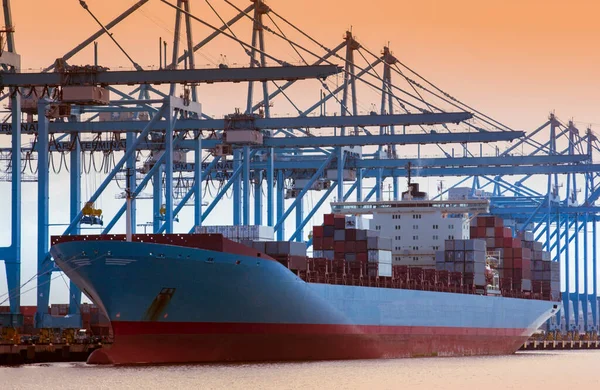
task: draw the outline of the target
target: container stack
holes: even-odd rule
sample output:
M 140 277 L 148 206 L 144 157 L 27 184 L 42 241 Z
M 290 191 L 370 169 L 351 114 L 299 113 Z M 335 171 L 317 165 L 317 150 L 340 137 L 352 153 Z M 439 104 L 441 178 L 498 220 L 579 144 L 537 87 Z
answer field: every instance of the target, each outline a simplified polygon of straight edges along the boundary
M 313 226 L 313 257 L 318 258 L 324 258 L 330 261 L 343 261 L 349 274 L 354 276 L 387 277 L 392 277 L 392 239 L 380 237 L 378 231 L 369 230 L 369 220 L 358 216 L 348 216 L 333 214 L 325 214 L 323 226 Z
M 532 284 L 533 292 L 539 294 L 543 298 L 541 299 L 558 301 L 561 297 L 560 286 L 560 263 L 551 261 L 550 253 L 545 251 L 533 251 L 533 257 Z
M 532 280 L 536 280 L 533 276 L 533 261 L 550 256 L 546 252 L 542 251 L 542 244 L 534 240 L 533 232 L 528 231 L 522 232 L 517 237 L 513 237 L 512 229 L 507 227 L 503 226 L 503 221 L 500 217 L 487 216 L 475 218 L 472 222 L 470 233 L 472 238 L 476 238 L 485 239 L 487 244 L 487 250 L 498 253 L 501 263 L 497 269 L 500 275 L 500 287 L 507 290 L 512 290 L 524 292 L 534 292 Z M 543 267 L 540 263 L 539 268 Z
M 279 262 L 289 269 L 297 271 L 307 271 L 307 248 L 306 243 L 301 242 L 281 241 L 262 241 L 242 240 L 242 244 L 253 248 L 262 253 L 266 254 Z
M 240 242 L 244 240 L 259 241 L 273 241 L 274 233 L 273 227 L 265 226 L 254 225 L 250 226 L 195 226 L 195 234 L 220 234 L 233 241 Z
M 464 240 L 445 240 L 445 250 L 436 252 L 436 270 L 440 272 L 445 271 L 449 275 L 453 273 L 462 273 L 463 285 L 470 286 L 482 287 L 486 286 L 485 272 L 486 270 L 486 241 L 483 239 L 474 239 Z

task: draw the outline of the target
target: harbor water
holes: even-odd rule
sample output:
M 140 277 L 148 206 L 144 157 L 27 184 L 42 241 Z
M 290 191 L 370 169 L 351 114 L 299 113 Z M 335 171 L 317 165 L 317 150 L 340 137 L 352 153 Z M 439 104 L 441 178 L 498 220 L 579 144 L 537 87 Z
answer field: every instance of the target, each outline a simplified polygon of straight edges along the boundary
M 493 357 L 406 359 L 287 363 L 210 365 L 150 366 L 127 367 L 91 366 L 81 363 L 38 364 L 15 367 L 0 367 L 0 388 L 4 390 L 32 389 L 166 389 L 413 389 L 484 389 L 488 390 L 505 389 L 597 389 L 600 384 L 600 351 L 553 351 L 549 352 L 521 352 L 511 356 Z

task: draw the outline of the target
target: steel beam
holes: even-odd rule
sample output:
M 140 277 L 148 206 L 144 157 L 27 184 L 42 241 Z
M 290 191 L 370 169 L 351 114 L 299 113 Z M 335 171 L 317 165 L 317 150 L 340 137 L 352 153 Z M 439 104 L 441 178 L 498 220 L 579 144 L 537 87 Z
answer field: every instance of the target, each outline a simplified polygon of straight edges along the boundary
M 452 113 L 373 115 L 308 117 L 304 116 L 295 117 L 259 118 L 254 120 L 253 126 L 258 129 L 299 128 L 328 128 L 346 126 L 383 126 L 400 125 L 407 126 L 427 124 L 456 123 L 471 119 L 471 113 Z M 346 136 L 342 138 L 350 143 L 341 145 L 377 145 L 384 142 L 388 142 L 400 144 L 411 143 L 427 143 L 511 141 L 524 136 L 524 132 L 517 131 L 513 132 L 467 132 L 445 133 L 413 134 L 374 136 Z M 58 122 L 51 123 L 49 127 L 50 133 L 88 132 L 94 133 L 101 132 L 119 132 L 140 131 L 147 125 L 149 121 L 108 121 L 104 122 L 82 122 L 78 123 Z M 174 130 L 220 130 L 226 128 L 225 119 L 180 119 Z M 35 134 L 37 130 L 37 123 L 22 124 L 21 129 L 24 134 Z M 10 134 L 13 126 L 5 123 L 0 125 L 0 134 Z M 159 121 L 154 129 L 165 130 L 167 126 L 166 121 Z M 308 140 L 326 138 L 313 136 L 302 138 Z M 280 138 L 268 138 L 268 140 L 276 140 Z M 302 141 L 308 143 L 311 141 Z
M 0 256 L 0 260 L 4 260 L 6 273 L 10 309 L 11 313 L 20 313 L 20 301 L 21 267 L 22 217 L 22 178 L 21 165 L 22 167 L 21 154 L 21 134 L 20 130 L 21 120 L 21 109 L 20 98 L 14 89 L 11 89 L 12 117 L 12 123 L 16 131 L 12 134 L 11 141 L 11 209 L 11 244 L 10 248 L 5 249 L 5 254 Z
M 49 135 L 47 131 L 48 121 L 46 114 L 47 101 L 43 100 L 38 104 L 38 113 L 39 133 L 36 141 L 43 152 L 38 154 L 38 179 L 37 202 L 38 204 L 37 213 L 37 309 L 35 322 L 37 328 L 42 327 L 44 319 L 48 314 L 51 274 L 53 267 L 48 254 L 49 236 L 49 156 L 47 152 L 49 144 Z
M 24 87 L 41 86 L 56 87 L 70 85 L 88 85 L 92 77 L 92 85 L 118 85 L 188 83 L 211 83 L 257 81 L 280 80 L 294 80 L 324 78 L 339 73 L 342 69 L 333 65 L 320 65 L 316 66 L 285 66 L 258 68 L 253 69 L 247 68 L 186 69 L 180 70 L 171 69 L 139 71 L 101 71 L 90 77 L 90 73 L 68 73 L 68 82 L 64 73 L 14 73 L 0 72 L 0 83 L 6 87 Z
M 81 209 L 81 153 L 77 134 L 71 134 L 71 142 L 75 149 L 70 153 L 70 218 L 72 221 L 77 215 Z M 69 284 L 69 315 L 79 314 L 81 301 L 81 291 L 72 280 Z M 73 232 L 75 234 L 80 234 L 80 228 L 78 225 Z

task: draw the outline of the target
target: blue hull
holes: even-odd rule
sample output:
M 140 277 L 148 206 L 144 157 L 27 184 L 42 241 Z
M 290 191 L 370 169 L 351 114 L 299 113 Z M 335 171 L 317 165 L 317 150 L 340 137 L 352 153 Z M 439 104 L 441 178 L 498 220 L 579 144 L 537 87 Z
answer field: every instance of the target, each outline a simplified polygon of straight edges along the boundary
M 111 363 L 173 362 L 173 354 L 163 342 L 206 345 L 208 335 L 229 345 L 215 354 L 213 350 L 182 356 L 183 361 L 246 360 L 269 360 L 374 357 L 389 357 L 512 353 L 540 326 L 559 309 L 557 302 L 397 289 L 306 283 L 278 262 L 260 258 L 179 246 L 149 243 L 104 241 L 73 241 L 54 245 L 50 251 L 57 264 L 110 318 L 115 335 L 114 356 L 102 358 Z M 247 345 L 241 352 L 239 344 L 252 340 L 257 335 L 281 335 L 283 331 L 283 337 L 262 340 L 263 345 L 285 341 L 292 347 L 296 339 L 307 345 L 311 342 L 321 344 L 340 335 L 356 336 L 356 340 L 337 340 L 327 349 L 335 350 L 349 343 L 358 342 L 357 352 L 348 352 L 345 347 L 337 353 L 283 353 L 280 348 L 275 351 L 251 351 L 261 346 Z M 424 349 L 409 343 L 422 343 L 433 335 L 440 340 Z M 313 339 L 298 338 L 298 334 L 316 335 Z M 372 335 L 387 335 L 387 341 Z M 151 348 L 154 354 L 152 360 L 147 357 Z M 237 341 L 231 345 L 232 334 Z M 120 342 L 125 346 L 118 352 Z

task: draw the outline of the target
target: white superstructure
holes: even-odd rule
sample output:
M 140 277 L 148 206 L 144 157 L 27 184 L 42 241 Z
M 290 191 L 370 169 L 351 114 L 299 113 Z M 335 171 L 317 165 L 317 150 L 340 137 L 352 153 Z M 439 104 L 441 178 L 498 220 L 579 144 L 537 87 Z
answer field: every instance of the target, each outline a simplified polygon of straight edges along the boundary
M 489 200 L 447 200 L 443 201 L 417 200 L 412 200 L 372 202 L 339 202 L 330 204 L 334 213 L 357 215 L 372 215 L 370 228 L 381 232 L 381 236 L 392 238 L 392 255 L 394 265 L 403 265 L 435 268 L 435 251 L 444 251 L 444 241 L 450 239 L 470 239 L 470 216 L 489 212 Z

